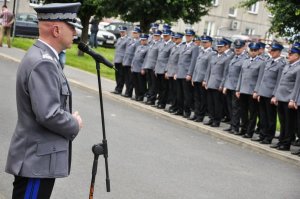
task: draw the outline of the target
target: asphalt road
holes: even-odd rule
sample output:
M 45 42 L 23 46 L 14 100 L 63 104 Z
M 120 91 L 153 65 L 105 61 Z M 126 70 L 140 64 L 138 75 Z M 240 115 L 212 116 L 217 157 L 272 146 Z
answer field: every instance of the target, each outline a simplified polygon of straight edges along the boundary
M 300 168 L 288 162 L 282 161 L 241 146 L 229 143 L 163 118 L 158 115 L 137 109 L 126 104 L 104 97 L 106 129 L 109 151 L 109 164 L 111 184 L 111 193 L 105 193 L 105 185 L 104 162 L 100 156 L 94 198 L 97 199 L 214 199 L 218 198 L 231 199 L 300 199 Z M 73 143 L 73 158 L 72 171 L 70 177 L 62 179 L 57 179 L 52 196 L 53 199 L 79 199 L 88 198 L 93 156 L 91 149 L 92 145 L 101 141 L 102 137 L 99 101 L 97 93 L 73 86 L 74 104 L 74 109 L 79 111 L 84 121 L 84 127 Z M 7 150 L 16 120 L 15 93 L 15 76 L 17 64 L 0 58 L 0 115 L 1 129 L 0 138 L 1 142 L 0 149 L 0 199 L 10 199 L 13 178 L 4 172 Z

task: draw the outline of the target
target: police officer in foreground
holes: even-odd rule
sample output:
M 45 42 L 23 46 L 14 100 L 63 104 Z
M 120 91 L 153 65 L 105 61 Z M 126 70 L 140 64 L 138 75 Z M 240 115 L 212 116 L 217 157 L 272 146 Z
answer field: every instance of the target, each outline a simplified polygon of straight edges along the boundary
M 233 58 L 225 69 L 224 75 L 222 83 L 223 87 L 223 94 L 225 94 L 226 98 L 227 105 L 231 120 L 230 123 L 230 127 L 225 129 L 224 130 L 234 134 L 238 134 L 239 132 L 240 120 L 240 104 L 238 99 L 235 94 L 235 91 L 237 86 L 238 80 L 242 66 L 244 62 L 248 57 L 247 53 L 246 52 L 246 48 L 245 41 L 240 39 L 238 39 L 233 42 L 235 54 Z
M 256 86 L 255 91 L 258 95 L 259 106 L 260 124 L 260 128 L 259 137 L 251 139 L 254 141 L 259 141 L 263 144 L 270 144 L 275 135 L 276 129 L 276 123 L 277 117 L 276 119 L 277 113 L 275 104 L 271 104 L 271 99 L 276 85 L 276 81 L 280 79 L 283 68 L 285 66 L 286 62 L 284 57 L 281 57 L 281 52 L 283 48 L 282 44 L 277 43 L 273 43 L 271 46 L 269 53 L 270 53 L 271 57 L 266 63 L 263 70 L 261 70 L 258 79 Z
M 199 50 L 199 55 L 198 55 L 192 77 L 192 82 L 194 89 L 193 88 L 194 94 L 193 92 L 194 100 L 194 112 L 195 114 L 191 117 L 188 119 L 197 122 L 202 122 L 204 118 L 207 111 L 207 93 L 206 89 L 202 86 L 202 84 L 204 80 L 208 65 L 211 59 L 212 55 L 216 54 L 216 53 L 212 48 L 212 43 L 213 39 L 209 36 L 204 36 L 204 35 L 200 37 L 202 50 Z
M 16 91 L 18 118 L 14 134 L 11 141 L 8 153 L 6 168 L 6 172 L 15 176 L 12 199 L 31 198 L 46 199 L 50 198 L 56 178 L 66 177 L 70 174 L 71 160 L 72 142 L 82 127 L 82 121 L 78 112 L 72 112 L 72 93 L 67 80 L 63 72 L 63 65 L 60 63 L 58 54 L 62 51 L 72 46 L 73 38 L 76 34 L 75 27 L 76 14 L 80 7 L 80 3 L 64 3 L 60 4 L 46 4 L 42 6 L 34 8 L 37 13 L 37 17 L 39 21 L 39 38 L 36 42 L 28 51 L 20 63 L 17 73 Z
M 112 92 L 115 94 L 122 94 L 122 92 L 124 85 L 125 78 L 124 75 L 124 71 L 122 63 L 125 53 L 127 44 L 129 40 L 129 38 L 127 35 L 127 27 L 125 26 L 120 26 L 118 27 L 120 34 L 120 39 L 119 37 L 115 45 L 115 54 L 114 61 L 116 69 L 115 72 L 116 86 L 114 91 Z
M 252 138 L 255 128 L 257 118 L 258 114 L 258 110 L 257 93 L 254 91 L 260 71 L 264 69 L 264 62 L 259 55 L 260 44 L 253 42 L 248 45 L 249 49 L 249 58 L 243 63 L 236 89 L 236 95 L 238 99 L 239 97 L 241 108 L 241 131 L 238 135 L 243 135 L 244 138 Z
M 277 106 L 278 115 L 280 123 L 280 129 L 279 142 L 271 146 L 271 148 L 275 148 L 279 150 L 289 151 L 290 149 L 291 143 L 295 140 L 296 128 L 297 117 L 296 116 L 297 113 L 295 109 L 288 108 L 288 105 L 291 99 L 293 101 L 296 99 L 292 96 L 292 92 L 295 86 L 299 86 L 295 84 L 296 80 L 296 75 L 300 68 L 300 45 L 297 41 L 292 47 L 289 52 L 288 57 L 288 63 L 284 67 L 280 80 L 276 84 L 274 95 L 270 101 Z

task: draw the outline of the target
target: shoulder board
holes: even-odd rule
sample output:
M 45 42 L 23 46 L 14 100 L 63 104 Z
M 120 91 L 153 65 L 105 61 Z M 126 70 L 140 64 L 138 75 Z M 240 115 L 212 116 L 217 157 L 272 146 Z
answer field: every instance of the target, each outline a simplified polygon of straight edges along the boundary
M 54 61 L 53 57 L 48 54 L 42 54 L 42 58 L 45 59 L 51 60 Z

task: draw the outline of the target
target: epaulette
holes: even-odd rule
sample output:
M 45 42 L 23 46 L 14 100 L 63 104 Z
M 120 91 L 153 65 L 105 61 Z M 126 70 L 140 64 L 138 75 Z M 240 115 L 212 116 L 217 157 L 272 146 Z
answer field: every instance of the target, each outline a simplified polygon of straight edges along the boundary
M 51 56 L 47 53 L 45 54 L 43 54 L 42 57 L 44 59 L 48 59 L 54 61 L 53 57 Z

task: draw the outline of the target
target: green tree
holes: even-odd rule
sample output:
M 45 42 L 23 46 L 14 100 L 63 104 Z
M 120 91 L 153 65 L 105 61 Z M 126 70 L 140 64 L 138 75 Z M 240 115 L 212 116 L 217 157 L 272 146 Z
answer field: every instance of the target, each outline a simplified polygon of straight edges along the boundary
M 289 38 L 290 41 L 300 40 L 300 19 L 299 21 L 300 15 L 300 4 L 299 0 L 264 0 L 265 3 L 266 1 L 266 6 L 273 16 L 271 20 L 271 27 L 269 31 L 276 34 L 280 36 Z M 263 0 L 244 0 L 241 4 L 242 7 L 248 7 L 257 2 L 258 2 Z
M 181 18 L 187 23 L 192 24 L 201 20 L 201 17 L 208 14 L 209 9 L 212 5 L 212 0 L 137 0 L 110 0 L 107 6 L 110 10 L 114 10 L 114 16 L 120 16 L 123 20 L 131 22 L 139 22 L 143 32 L 148 32 L 150 23 L 160 20 L 168 23 L 174 21 L 176 21 Z

